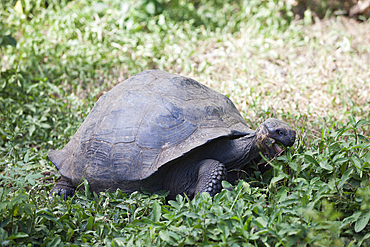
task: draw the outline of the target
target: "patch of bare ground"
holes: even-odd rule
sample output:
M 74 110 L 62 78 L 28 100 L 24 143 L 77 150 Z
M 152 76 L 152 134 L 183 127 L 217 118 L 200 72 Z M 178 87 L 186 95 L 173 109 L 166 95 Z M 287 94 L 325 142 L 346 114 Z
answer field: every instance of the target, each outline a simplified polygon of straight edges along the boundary
M 339 17 L 334 19 L 317 20 L 315 24 L 308 26 L 294 25 L 283 35 L 271 37 L 266 37 L 262 34 L 249 31 L 247 27 L 236 36 L 227 36 L 219 37 L 199 43 L 191 58 L 193 70 L 189 73 L 182 73 L 214 88 L 229 96 L 248 119 L 259 118 L 256 107 L 281 117 L 285 112 L 292 116 L 306 116 L 310 122 L 320 123 L 322 118 L 345 121 L 350 112 L 358 118 L 370 118 L 370 24 L 360 23 L 345 17 Z M 200 68 L 206 63 L 205 69 Z

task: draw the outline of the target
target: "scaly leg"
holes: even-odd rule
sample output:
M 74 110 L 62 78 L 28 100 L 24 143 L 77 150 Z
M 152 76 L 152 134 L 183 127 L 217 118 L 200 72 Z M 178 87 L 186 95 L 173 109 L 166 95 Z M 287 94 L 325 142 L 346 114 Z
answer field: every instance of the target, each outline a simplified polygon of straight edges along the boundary
M 208 159 L 202 161 L 198 172 L 198 178 L 195 190 L 194 196 L 203 192 L 208 192 L 212 197 L 216 194 L 220 192 L 222 188 L 221 182 L 227 178 L 225 165 L 216 160 Z
M 50 195 L 52 195 L 54 191 L 55 191 L 57 195 L 61 196 L 61 195 L 69 197 L 69 196 L 73 196 L 76 188 L 71 184 L 72 183 L 62 176 L 62 177 L 59 178 L 56 183 L 52 190 L 50 191 Z

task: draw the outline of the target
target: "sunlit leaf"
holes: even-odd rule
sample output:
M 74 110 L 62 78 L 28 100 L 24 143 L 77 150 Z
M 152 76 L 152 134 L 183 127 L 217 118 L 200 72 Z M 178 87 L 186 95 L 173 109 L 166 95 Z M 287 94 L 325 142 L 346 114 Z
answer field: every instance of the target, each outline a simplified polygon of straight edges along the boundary
M 155 13 L 156 7 L 154 1 L 150 1 L 146 4 L 145 9 L 147 12 L 148 13 L 152 15 L 156 14 Z
M 357 128 L 359 128 L 365 125 L 370 125 L 370 120 L 362 119 L 360 120 L 356 123 L 354 127 Z
M 33 125 L 30 125 L 28 129 L 29 133 L 29 136 L 32 136 L 36 128 L 35 125 L 31 124 Z
M 333 166 L 331 166 L 328 162 L 328 160 L 322 160 L 324 161 L 320 161 L 319 164 L 320 167 L 326 170 L 331 171 L 333 170 Z
M 13 234 L 8 237 L 8 239 L 12 239 L 25 238 L 29 236 L 28 234 L 22 232 L 18 232 L 14 234 Z
M 305 154 L 304 157 L 305 160 L 310 163 L 317 165 L 319 165 L 319 164 L 313 156 Z
M 365 211 L 367 212 L 363 212 L 358 218 L 355 224 L 355 228 L 354 226 L 355 232 L 361 232 L 367 225 L 369 221 L 370 217 L 370 211 Z
M 15 5 L 14 8 L 15 12 L 19 14 L 23 14 L 23 9 L 21 0 L 18 0 Z
M 153 202 L 153 212 L 152 210 L 153 216 L 153 222 L 159 222 L 159 221 L 161 217 L 161 207 L 158 201 L 157 200 Z

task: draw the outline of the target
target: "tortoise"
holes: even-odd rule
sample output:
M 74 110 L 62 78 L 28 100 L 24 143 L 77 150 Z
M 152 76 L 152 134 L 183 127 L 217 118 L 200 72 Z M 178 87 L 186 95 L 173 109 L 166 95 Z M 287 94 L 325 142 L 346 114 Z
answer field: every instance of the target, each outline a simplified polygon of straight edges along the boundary
M 268 119 L 255 130 L 250 129 L 242 116 L 229 98 L 189 78 L 158 70 L 150 70 L 139 73 L 115 86 L 108 92 L 102 95 L 70 141 L 60 150 L 51 150 L 47 156 L 57 168 L 61 175 L 51 193 L 55 192 L 59 195 L 71 196 L 83 178 L 87 179 L 91 190 L 96 192 L 121 190 L 130 193 L 144 188 L 150 192 L 165 190 L 169 191 L 168 198 L 173 198 L 178 194 L 186 194 L 189 198 L 206 191 L 212 196 L 221 191 L 221 180 L 226 180 L 232 183 L 239 177 L 237 170 L 248 170 L 252 163 L 261 159 L 261 154 L 271 158 L 283 151 L 284 147 L 293 145 L 295 140 L 295 131 L 284 122 L 273 118 Z M 282 144 L 282 149 L 278 144 Z

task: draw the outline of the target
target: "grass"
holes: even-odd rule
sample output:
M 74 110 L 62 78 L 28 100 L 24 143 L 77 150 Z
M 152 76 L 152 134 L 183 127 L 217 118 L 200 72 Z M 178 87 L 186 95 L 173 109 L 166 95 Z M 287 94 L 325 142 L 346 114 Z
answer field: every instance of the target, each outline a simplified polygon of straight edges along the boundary
M 86 245 L 122 246 L 126 245 L 145 246 L 223 245 L 244 246 L 370 246 L 370 193 L 369 176 L 370 154 L 370 136 L 369 21 L 359 22 L 340 16 L 318 20 L 311 12 L 307 12 L 302 20 L 295 19 L 292 7 L 283 1 L 191 1 L 97 1 L 93 0 L 69 1 L 26 1 L 1 1 L 0 34 L 0 155 L 0 243 L 5 246 L 79 246 Z M 47 195 L 59 175 L 47 157 L 48 150 L 62 148 L 70 139 L 99 97 L 119 82 L 143 70 L 155 68 L 191 77 L 229 96 L 254 129 L 267 117 L 277 117 L 290 123 L 298 132 L 298 141 L 286 154 L 269 162 L 273 169 L 264 174 L 255 173 L 250 179 L 240 182 L 230 190 L 226 189 L 211 199 L 206 193 L 191 201 L 181 195 L 172 201 L 166 201 L 164 192 L 152 195 L 144 193 L 125 194 L 120 191 L 98 195 L 82 192 L 67 200 Z M 230 184 L 223 182 L 224 188 L 231 188 Z

